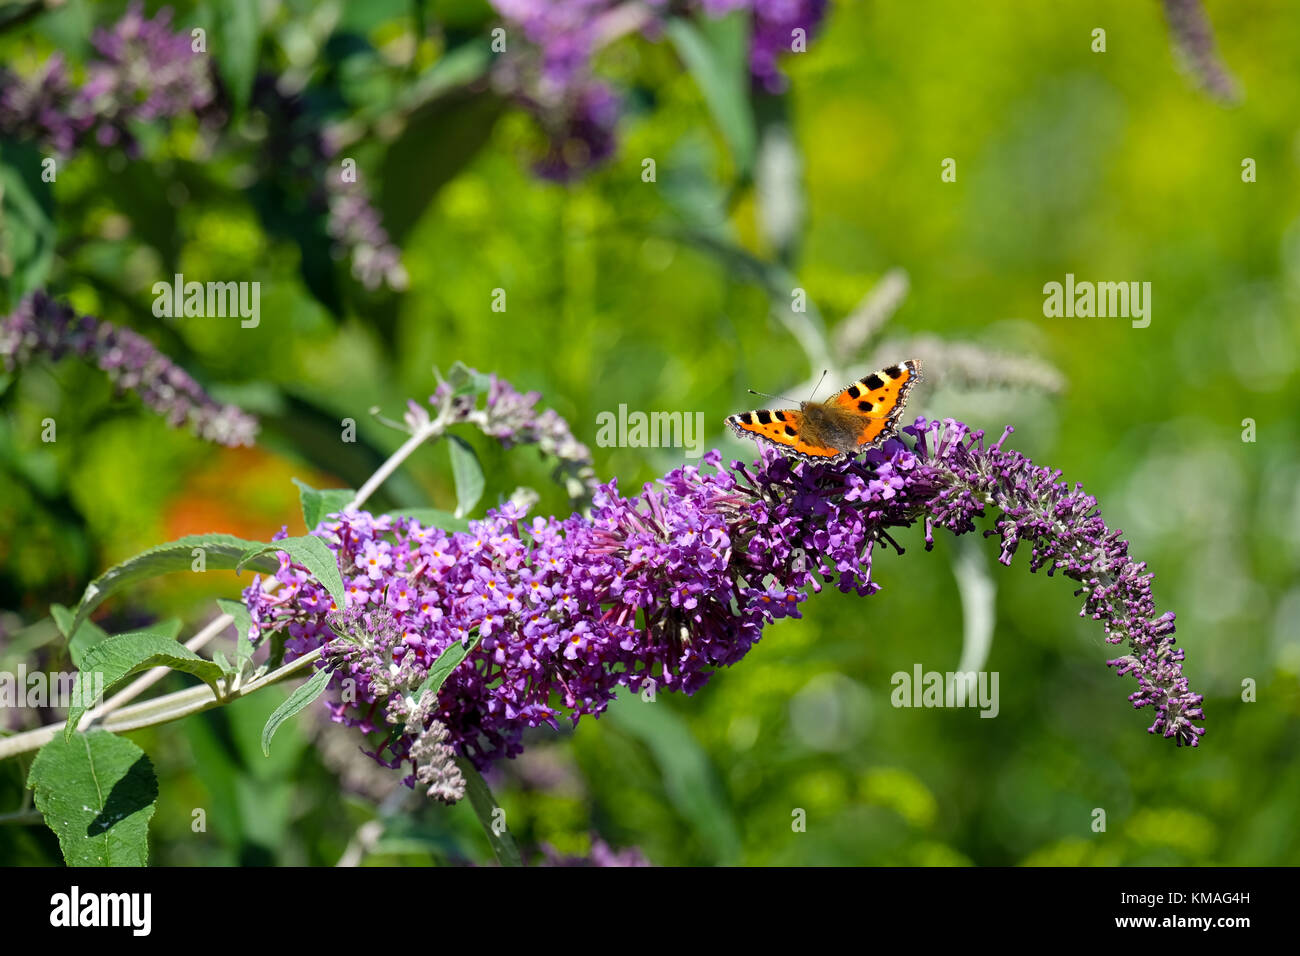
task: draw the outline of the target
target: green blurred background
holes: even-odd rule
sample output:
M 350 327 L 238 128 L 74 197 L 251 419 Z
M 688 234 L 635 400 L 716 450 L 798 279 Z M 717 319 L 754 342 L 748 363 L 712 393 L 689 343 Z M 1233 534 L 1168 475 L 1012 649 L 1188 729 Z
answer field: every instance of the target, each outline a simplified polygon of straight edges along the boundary
M 446 113 L 425 131 L 428 165 L 384 166 L 387 144 L 373 137 L 356 144 L 359 166 L 408 178 L 368 182 L 395 231 L 411 281 L 407 292 L 368 294 L 345 276 L 334 310 L 307 289 L 294 239 L 270 232 L 245 189 L 248 158 L 234 151 L 198 170 L 185 123 L 158 137 L 135 164 L 86 151 L 54 185 L 60 257 L 47 286 L 85 312 L 139 329 L 216 393 L 263 416 L 263 439 L 255 449 L 221 450 L 164 424 L 75 360 L 27 368 L 3 394 L 0 557 L 6 669 L 39 640 L 49 602 L 73 603 L 94 573 L 148 546 L 191 532 L 302 533 L 293 478 L 354 488 L 403 437 L 374 420 L 432 392 L 432 369 L 460 361 L 541 393 L 594 451 L 598 475 L 632 491 L 683 460 L 681 450 L 595 448 L 596 414 L 619 408 L 704 412 L 712 447 L 748 459 L 754 450 L 721 435 L 721 418 L 752 405 L 746 387 L 782 394 L 820 372 L 777 316 L 799 286 L 832 333 L 890 269 L 906 270 L 911 288 L 883 335 L 966 342 L 1059 369 L 1063 391 L 948 383 L 914 392 L 918 412 L 1015 432 L 1014 446 L 1084 484 L 1154 572 L 1157 607 L 1174 610 L 1192 688 L 1206 695 L 1206 736 L 1195 751 L 1147 735 L 1096 623 L 1080 618 L 1070 582 L 996 565 L 993 545 L 971 537 L 997 598 L 988 669 L 1000 673 L 1001 711 L 893 709 L 889 700 L 894 671 L 954 670 L 963 652 L 963 610 L 954 569 L 967 551 L 948 536 L 925 554 L 919 528 L 900 537 L 908 553 L 876 562 L 881 593 L 866 599 L 826 590 L 691 699 L 662 694 L 652 709 L 625 701 L 570 733 L 534 733 L 525 756 L 489 778 L 520 843 L 584 854 L 594 832 L 616 847 L 639 846 L 654 864 L 1295 864 L 1300 858 L 1295 806 L 1300 805 L 1300 455 L 1296 427 L 1300 268 L 1300 9 L 1279 0 L 1208 6 L 1223 59 L 1244 90 L 1235 107 L 1213 101 L 1180 68 L 1159 3 L 1122 0 L 1084 4 L 924 2 L 836 3 L 808 53 L 786 58 L 791 92 L 759 102 L 762 115 L 787 119 L 803 170 L 776 180 L 777 197 L 744 180 L 697 83 L 667 43 L 628 37 L 600 53 L 597 66 L 624 87 L 627 107 L 613 161 L 571 186 L 538 181 L 527 168 L 539 134 L 518 110 Z M 336 864 L 368 819 L 387 821 L 363 862 L 420 864 L 491 857 L 471 812 L 391 795 L 394 774 L 356 764 L 350 742 L 305 715 L 281 731 L 269 761 L 256 744 L 263 720 L 284 695 L 276 690 L 176 724 L 131 735 L 156 763 L 161 793 L 150 842 L 154 864 Z M 416 45 L 411 3 L 335 4 L 338 30 L 361 41 L 312 79 L 351 105 L 382 103 L 437 58 L 456 30 L 479 30 L 492 14 L 475 3 L 428 3 L 425 16 L 454 29 Z M 173 272 L 262 282 L 262 325 L 154 319 L 149 287 Z M 161 578 L 105 606 L 105 627 L 180 614 L 190 632 L 248 580 L 218 572 Z M 1044 282 L 1081 279 L 1152 283 L 1152 323 L 1042 317 Z M 534 449 L 503 452 L 470 435 L 487 466 L 489 501 L 524 483 L 542 490 L 541 514 L 566 510 Z M 417 452 L 380 503 L 451 506 L 455 496 L 442 447 Z M 21 71 L 76 34 L 59 12 L 0 36 L 0 57 Z M 283 68 L 309 4 L 264 4 L 263 65 Z M 56 863 L 57 845 L 41 828 L 0 826 L 0 860 Z M 779 200 L 803 211 L 799 227 L 774 239 L 762 217 Z M 19 805 L 18 762 L 0 765 L 0 813 Z M 355 417 L 362 443 L 340 446 L 337 421 Z M 123 5 L 69 6 L 102 23 Z M 59 442 L 41 444 L 39 421 L 58 419 Z M 179 23 L 202 22 L 204 6 L 179 4 Z M 657 160 L 657 183 L 641 181 L 645 157 Z M 956 159 L 957 181 L 941 182 L 941 161 Z M 493 289 L 507 290 L 507 312 L 491 311 Z M 207 810 L 207 832 L 191 831 L 193 809 Z M 791 832 L 794 809 L 807 810 L 807 832 Z M 1107 52 L 1091 52 L 1096 27 L 1107 30 Z M 1245 157 L 1256 160 L 1258 182 L 1242 182 Z M 1093 832 L 1094 807 L 1106 810 L 1106 832 Z

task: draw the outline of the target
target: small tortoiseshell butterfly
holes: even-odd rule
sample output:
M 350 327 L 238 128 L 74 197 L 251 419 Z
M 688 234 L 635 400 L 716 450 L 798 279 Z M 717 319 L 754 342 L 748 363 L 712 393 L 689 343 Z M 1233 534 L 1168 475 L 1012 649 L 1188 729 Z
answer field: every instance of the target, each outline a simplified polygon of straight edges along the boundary
M 879 446 L 892 435 L 904 409 L 910 389 L 921 377 L 921 362 L 909 360 L 863 377 L 824 402 L 802 401 L 800 409 L 750 411 L 728 417 L 725 422 L 738 435 L 776 446 L 782 451 L 806 461 L 835 462 Z

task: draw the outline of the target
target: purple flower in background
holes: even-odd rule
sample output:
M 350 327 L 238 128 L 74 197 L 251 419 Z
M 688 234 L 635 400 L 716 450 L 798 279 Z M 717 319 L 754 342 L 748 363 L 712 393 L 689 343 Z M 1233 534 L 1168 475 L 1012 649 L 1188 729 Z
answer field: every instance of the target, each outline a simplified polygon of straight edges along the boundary
M 325 230 L 333 241 L 334 258 L 350 258 L 352 275 L 369 291 L 385 286 L 399 292 L 408 286 L 408 276 L 401 260 L 401 251 L 392 243 L 357 169 L 355 179 L 345 180 L 336 137 L 308 110 L 307 97 L 282 93 L 276 76 L 261 73 L 255 80 L 251 102 L 265 116 L 268 132 L 264 145 L 264 167 L 268 176 L 281 175 L 280 188 L 325 214 Z
M 1200 737 L 1201 697 L 1190 692 L 1172 636 L 1172 614 L 1156 615 L 1145 566 L 1129 560 L 1127 543 L 1101 520 L 1094 500 L 1016 452 L 991 444 L 959 423 L 919 421 L 905 431 L 915 437 L 914 447 L 897 438 L 863 458 L 832 465 L 795 464 L 772 452 L 755 464 L 722 469 L 717 450 L 703 458 L 710 472 L 686 465 L 628 498 L 611 483 L 597 491 L 591 517 L 529 518 L 509 502 L 463 532 L 445 532 L 405 517 L 379 517 L 353 510 L 329 519 L 315 531 L 335 552 L 356 613 L 366 613 L 366 639 L 339 646 L 322 609 L 330 603 L 322 588 L 281 555 L 280 590 L 270 599 L 257 580 L 245 593 L 257 638 L 285 630 L 290 657 L 327 644 L 327 660 L 355 681 L 356 696 L 334 704 L 337 719 L 384 737 L 371 755 L 392 766 L 409 758 L 413 736 L 401 732 L 418 687 L 435 661 L 456 642 L 470 650 L 423 713 L 447 729 L 442 741 L 480 766 L 520 753 L 523 730 L 600 713 L 623 686 L 634 692 L 646 684 L 693 694 L 715 670 L 739 662 L 773 620 L 799 615 L 800 604 L 826 583 L 866 596 L 877 591 L 872 562 L 879 542 L 898 548 L 889 531 L 923 521 L 928 548 L 936 525 L 964 534 L 991 508 L 1006 564 L 1023 542 L 1030 544 L 1030 571 L 1059 572 L 1079 583 L 1086 615 L 1102 621 L 1109 643 L 1128 642 L 1129 653 L 1109 663 L 1139 681 L 1133 704 L 1156 712 L 1150 731 L 1194 746 Z M 391 562 L 375 579 L 371 563 L 380 542 Z M 390 596 L 397 590 L 416 596 L 396 610 Z
M 796 37 L 801 37 L 804 43 L 811 40 L 825 17 L 828 4 L 827 0 L 753 0 L 753 32 L 751 40 L 750 69 L 754 84 L 772 93 L 783 92 L 789 83 L 778 64 L 778 57 L 796 51 Z
M 327 179 L 328 213 L 326 228 L 329 234 L 337 242 L 338 256 L 350 255 L 353 276 L 367 289 L 373 291 L 384 285 L 396 291 L 404 290 L 408 284 L 408 275 L 402 263 L 400 250 L 390 242 L 388 234 L 382 224 L 380 213 L 372 203 L 367 191 L 360 181 L 343 182 L 336 163 L 330 163 L 331 172 Z
M 611 22 L 620 5 L 612 0 L 563 0 L 557 3 L 534 0 L 492 0 L 493 5 L 523 44 L 506 47 L 512 54 L 502 59 L 496 72 L 497 86 L 535 117 L 547 140 L 543 156 L 532 165 L 536 175 L 558 182 L 568 182 L 581 177 L 613 155 L 621 101 L 610 87 L 593 76 L 590 60 L 599 44 L 608 41 Z M 646 6 L 633 26 L 651 21 L 655 14 Z
M 22 300 L 12 314 L 0 321 L 0 358 L 6 371 L 12 371 L 41 354 L 54 361 L 70 353 L 94 362 L 121 391 L 135 391 L 147 407 L 164 417 L 172 427 L 186 425 L 202 439 L 229 446 L 252 445 L 257 429 L 256 420 L 235 406 L 219 404 L 206 394 L 194 379 L 136 332 L 87 316 L 77 316 L 74 310 L 38 291 Z
M 491 4 L 506 21 L 520 28 L 524 37 L 538 52 L 541 90 L 539 96 L 548 100 L 556 92 L 565 90 L 575 79 L 587 72 L 590 58 L 594 51 L 600 17 L 618 5 L 616 0 L 500 0 L 490 0 Z
M 775 93 L 784 90 L 787 82 L 778 65 L 778 55 L 800 49 L 818 28 L 826 12 L 827 0 L 698 0 L 697 5 L 672 12 L 664 0 L 636 4 L 605 0 L 491 0 L 493 6 L 516 34 L 507 39 L 509 55 L 501 59 L 496 70 L 497 86 L 535 116 L 548 141 L 543 157 L 532 167 L 540 177 L 566 183 L 584 175 L 614 154 L 620 100 L 613 90 L 594 75 L 592 59 L 599 48 L 626 34 L 636 32 L 657 38 L 667 17 L 694 11 L 711 18 L 747 11 L 752 19 L 749 64 L 754 85 Z
M 131 154 L 137 147 L 129 127 L 194 113 L 204 123 L 222 122 L 207 56 L 193 52 L 189 33 L 172 31 L 170 10 L 163 10 L 150 20 L 143 15 L 141 3 L 135 2 L 111 28 L 95 30 L 91 40 L 98 55 L 86 67 L 86 82 L 78 88 L 71 85 L 61 54 L 52 56 L 38 75 L 25 82 L 8 71 L 0 70 L 0 132 L 32 139 L 68 155 L 76 150 L 91 136 L 102 147 L 121 145 Z
M 1227 70 L 1217 53 L 1213 32 L 1200 0 L 1162 0 L 1166 19 L 1175 45 L 1186 65 L 1208 93 L 1225 103 L 1233 103 L 1240 99 L 1239 85 Z
M 584 857 L 565 855 L 546 844 L 542 845 L 543 859 L 538 865 L 550 867 L 648 867 L 653 865 L 638 847 L 629 847 L 622 850 L 615 850 L 599 837 L 593 837 L 590 855 Z
M 782 93 L 788 86 L 788 80 L 779 67 L 778 57 L 804 49 L 819 28 L 827 12 L 828 0 L 697 0 L 706 16 L 717 18 L 739 11 L 749 11 L 751 15 L 751 30 L 749 63 L 753 85 L 770 93 Z
M 609 87 L 598 81 L 590 81 L 585 85 L 570 92 L 562 110 L 535 109 L 548 138 L 548 147 L 545 155 L 534 163 L 534 172 L 541 177 L 558 182 L 568 182 L 581 177 L 612 156 L 616 145 L 615 130 L 619 116 L 620 99 Z

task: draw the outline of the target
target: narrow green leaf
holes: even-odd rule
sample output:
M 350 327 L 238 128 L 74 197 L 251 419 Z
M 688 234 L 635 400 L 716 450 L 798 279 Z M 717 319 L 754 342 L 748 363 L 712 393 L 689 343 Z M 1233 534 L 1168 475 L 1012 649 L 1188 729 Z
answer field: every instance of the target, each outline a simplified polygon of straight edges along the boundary
M 491 845 L 498 862 L 503 866 L 524 866 L 518 847 L 504 822 L 504 814 L 498 819 L 495 815 L 499 808 L 487 784 L 472 762 L 463 757 L 457 757 L 456 761 L 466 782 L 469 801 Z
M 43 155 L 30 145 L 8 141 L 0 154 L 0 261 L 7 261 L 10 267 L 0 278 L 0 286 L 8 295 L 7 307 L 12 308 L 22 296 L 44 286 L 55 256 L 56 229 L 51 185 L 41 180 Z
M 347 604 L 343 581 L 334 554 L 320 537 L 306 535 L 253 546 L 241 556 L 236 565 L 236 571 L 256 558 L 269 552 L 286 551 L 292 560 L 305 566 L 327 590 L 340 610 L 344 609 Z
M 445 531 L 469 531 L 468 520 L 457 516 L 451 513 L 431 508 L 406 508 L 391 511 L 386 514 L 395 517 L 408 517 L 416 519 L 422 526 L 438 528 Z
M 259 0 L 225 0 L 217 6 L 219 13 L 218 29 L 210 40 L 211 47 L 209 51 L 215 59 L 222 78 L 230 90 L 236 109 L 242 112 L 249 102 L 256 70 L 261 31 Z
M 122 589 L 154 576 L 183 570 L 192 571 L 196 548 L 202 551 L 206 570 L 232 570 L 245 563 L 239 559 L 251 549 L 258 547 L 258 543 L 223 534 L 208 534 L 187 536 L 147 550 L 106 571 L 88 585 L 69 627 L 64 633 L 71 640 L 91 612 L 108 597 Z M 267 556 L 252 564 L 258 571 L 273 572 L 278 569 L 278 561 Z
M 75 733 L 78 723 L 85 712 L 95 705 L 100 695 L 134 674 L 160 665 L 197 676 L 216 691 L 216 682 L 223 676 L 220 666 L 199 656 L 175 640 L 180 624 L 175 620 L 155 629 L 138 631 L 110 637 L 87 651 L 73 687 L 73 704 L 69 709 L 63 736 L 69 738 Z
M 39 750 L 29 773 L 27 786 L 35 790 L 35 805 L 57 837 L 67 866 L 145 866 L 148 861 L 148 823 L 154 812 L 159 791 L 151 760 L 133 742 L 100 729 L 70 740 L 57 736 Z
M 477 456 L 472 447 L 462 439 L 454 435 L 450 435 L 448 444 L 458 501 L 455 516 L 463 518 L 469 515 L 482 496 L 485 485 L 485 477 Z
M 737 11 L 727 16 L 698 22 L 679 17 L 670 18 L 665 26 L 666 33 L 703 94 L 706 103 L 727 143 L 742 179 L 747 178 L 753 170 L 756 147 L 755 122 L 749 96 L 748 52 L 749 48 L 749 13 Z
M 486 37 L 478 37 L 449 49 L 423 73 L 399 92 L 397 101 L 400 111 L 412 111 L 424 104 L 446 95 L 457 88 L 466 86 L 482 78 L 486 73 L 495 57 L 491 49 L 490 40 Z M 376 103 L 374 107 L 377 113 L 381 108 L 391 113 L 392 105 Z
M 46 0 L 12 0 L 0 6 L 0 30 L 6 30 L 40 14 L 47 8 Z
M 436 695 L 451 673 L 479 643 L 481 638 L 476 630 L 468 647 L 456 640 L 441 653 L 428 672 L 425 679 L 419 686 L 414 695 L 414 699 L 417 703 L 423 698 L 425 691 L 431 691 Z
M 293 481 L 300 491 L 300 503 L 304 522 L 308 531 L 314 530 L 324 518 L 340 511 L 355 498 L 355 491 L 350 489 L 331 489 L 317 490 L 294 477 Z
M 263 728 L 261 738 L 261 745 L 264 756 L 270 757 L 270 742 L 282 723 L 302 710 L 322 695 L 333 675 L 330 670 L 323 668 L 314 673 L 310 679 L 295 689 L 285 701 L 270 715 Z
M 78 631 L 73 639 L 68 642 L 68 648 L 74 665 L 80 668 L 84 655 L 88 650 L 108 637 L 107 632 L 90 621 L 86 621 Z M 65 635 L 70 632 L 74 618 L 73 612 L 61 604 L 52 604 L 50 610 L 59 632 Z
M 496 123 L 507 111 L 507 101 L 490 90 L 451 86 L 440 91 L 406 113 L 404 129 L 389 145 L 378 171 L 378 204 L 384 225 L 391 239 L 399 245 L 418 222 L 440 190 L 459 175 L 490 141 Z
M 252 625 L 251 616 L 244 602 L 230 599 L 217 599 L 217 603 L 221 611 L 234 619 L 234 625 L 236 632 L 236 646 L 237 662 L 241 663 L 252 658 L 254 651 L 249 635 Z

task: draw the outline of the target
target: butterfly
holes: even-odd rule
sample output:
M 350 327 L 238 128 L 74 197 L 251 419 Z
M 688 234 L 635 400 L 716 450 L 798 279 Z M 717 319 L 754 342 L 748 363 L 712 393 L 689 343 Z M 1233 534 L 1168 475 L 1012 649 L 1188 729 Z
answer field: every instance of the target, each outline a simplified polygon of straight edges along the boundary
M 835 462 L 879 446 L 894 434 L 912 386 L 921 379 L 921 362 L 909 360 L 862 377 L 824 402 L 802 401 L 800 409 L 750 411 L 727 417 L 726 423 L 737 435 L 775 446 L 784 452 L 806 461 Z

